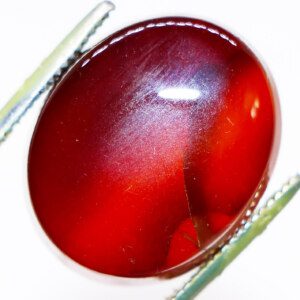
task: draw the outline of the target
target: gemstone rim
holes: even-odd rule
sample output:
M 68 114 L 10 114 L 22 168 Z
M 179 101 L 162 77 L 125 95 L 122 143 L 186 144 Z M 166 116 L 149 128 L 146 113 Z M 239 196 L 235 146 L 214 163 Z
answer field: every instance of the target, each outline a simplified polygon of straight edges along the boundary
M 27 169 L 29 174 L 29 169 L 30 151 L 36 130 L 48 100 L 56 89 L 67 79 L 70 72 L 85 61 L 95 49 L 106 42 L 108 45 L 103 51 L 112 45 L 128 35 L 140 32 L 143 24 L 151 23 L 151 26 L 144 28 L 161 27 L 164 22 L 168 26 L 194 26 L 192 22 L 199 23 L 198 29 L 202 29 L 218 35 L 222 38 L 227 40 L 231 43 L 240 44 L 250 52 L 263 72 L 267 80 L 272 95 L 274 115 L 274 134 L 270 151 L 269 159 L 266 163 L 266 167 L 260 182 L 254 192 L 252 196 L 247 202 L 245 206 L 238 215 L 223 232 L 208 245 L 204 249 L 200 249 L 198 253 L 181 263 L 168 269 L 158 271 L 158 274 L 135 276 L 125 276 L 110 274 L 94 270 L 78 262 L 63 251 L 52 239 L 48 234 L 41 222 L 36 211 L 31 197 L 30 197 L 32 207 L 41 229 L 48 239 L 63 255 L 76 264 L 88 270 L 102 275 L 128 279 L 158 277 L 173 277 L 181 274 L 196 266 L 207 259 L 217 251 L 221 246 L 225 244 L 240 227 L 241 222 L 255 209 L 265 190 L 268 183 L 275 164 L 279 148 L 281 128 L 281 119 L 280 108 L 277 91 L 269 70 L 266 66 L 253 50 L 236 36 L 219 26 L 203 20 L 184 17 L 162 17 L 164 18 L 151 19 L 136 23 L 118 31 L 112 34 L 96 45 L 78 60 L 70 69 L 66 74 L 55 86 L 49 94 L 36 123 L 30 146 L 27 163 L 28 167 Z M 101 48 L 93 54 L 101 54 Z M 123 34 L 129 30 L 131 34 Z M 209 26 L 204 28 L 202 24 Z M 29 195 L 31 193 L 29 186 Z M 29 181 L 29 175 L 27 177 Z

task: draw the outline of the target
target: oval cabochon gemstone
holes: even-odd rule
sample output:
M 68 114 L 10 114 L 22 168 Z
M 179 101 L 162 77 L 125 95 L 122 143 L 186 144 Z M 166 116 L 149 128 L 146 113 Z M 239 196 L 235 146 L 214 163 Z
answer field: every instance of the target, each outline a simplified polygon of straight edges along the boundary
M 255 206 L 268 180 L 277 148 L 279 131 L 278 105 L 275 94 L 264 69 L 253 53 L 236 37 L 215 25 L 199 20 L 173 17 L 146 21 L 117 32 L 99 44 L 76 63 L 51 93 L 39 118 L 31 143 L 28 164 L 29 187 L 33 206 L 41 225 L 54 244 L 69 257 L 83 266 L 102 273 L 127 277 L 159 276 L 180 273 L 202 261 L 227 239 L 239 225 L 247 210 Z

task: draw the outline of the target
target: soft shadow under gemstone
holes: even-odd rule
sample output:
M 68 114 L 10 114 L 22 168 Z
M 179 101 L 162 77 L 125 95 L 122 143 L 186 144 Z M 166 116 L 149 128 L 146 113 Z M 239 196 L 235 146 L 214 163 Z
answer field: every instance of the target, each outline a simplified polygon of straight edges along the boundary
M 268 179 L 278 131 L 277 113 L 278 109 L 269 80 L 259 61 L 242 42 L 221 28 L 203 21 L 183 18 L 165 18 L 139 23 L 112 35 L 86 54 L 67 74 L 50 95 L 37 124 L 30 148 L 28 168 L 29 185 L 34 210 L 44 230 L 57 247 L 79 264 L 102 273 L 130 277 L 161 275 L 174 270 L 183 270 L 204 259 L 209 252 L 219 245 L 215 241 L 228 238 L 230 228 L 236 228 L 245 210 L 252 203 L 254 195 Z

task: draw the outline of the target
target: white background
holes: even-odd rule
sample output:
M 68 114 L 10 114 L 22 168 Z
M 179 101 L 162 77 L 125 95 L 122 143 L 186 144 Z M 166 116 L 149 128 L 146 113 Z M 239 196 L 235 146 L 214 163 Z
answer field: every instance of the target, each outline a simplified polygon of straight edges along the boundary
M 26 155 L 30 136 L 39 107 L 37 104 L 32 111 L 25 117 L 7 141 L 0 148 L 0 299 L 7 300 L 46 300 L 151 299 L 162 299 L 171 294 L 174 288 L 179 288 L 188 275 L 174 280 L 161 282 L 153 281 L 123 281 L 109 280 L 78 267 L 58 253 L 45 238 L 38 227 L 30 206 L 26 186 Z M 300 20 L 299 16 L 300 8 L 297 0 L 273 1 L 253 0 L 249 1 L 231 0 L 150 0 L 114 0 L 117 7 L 98 34 L 98 39 L 124 26 L 146 18 L 170 15 L 180 15 L 206 19 L 217 23 L 234 32 L 250 45 L 269 67 L 276 83 L 281 101 L 283 123 L 281 145 L 278 161 L 266 195 L 270 195 L 290 176 L 300 170 L 300 98 L 299 94 L 300 80 Z M 199 299 L 206 300 L 218 299 L 233 300 L 300 299 L 299 283 L 300 279 L 300 193 L 270 226 L 264 234 L 253 242 L 251 246 L 217 279 L 204 290 Z M 38 0 L 0 0 L 0 107 L 4 104 L 29 74 L 37 67 L 39 63 L 89 10 L 96 4 L 96 0 L 73 1 L 61 0 L 42 1 Z

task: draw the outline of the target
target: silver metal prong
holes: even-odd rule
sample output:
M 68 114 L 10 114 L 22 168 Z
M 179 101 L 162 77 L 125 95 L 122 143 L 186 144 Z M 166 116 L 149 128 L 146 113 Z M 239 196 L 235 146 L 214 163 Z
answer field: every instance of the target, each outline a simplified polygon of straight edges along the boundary
M 7 136 L 12 130 L 15 124 L 19 122 L 22 117 L 32 105 L 44 92 L 48 91 L 74 62 L 81 53 L 81 50 L 88 40 L 89 38 L 102 23 L 108 15 L 114 8 L 114 6 L 110 1 L 105 1 L 100 3 L 76 26 L 54 50 L 41 64 L 34 72 L 24 83 L 8 102 L 0 111 L 0 144 L 5 140 Z
M 223 271 L 253 240 L 263 232 L 271 221 L 279 214 L 289 201 L 290 201 L 300 188 L 300 175 L 296 175 L 290 179 L 287 183 L 282 186 L 282 188 L 269 199 L 264 207 L 255 211 L 249 221 L 241 227 L 237 234 L 232 237 L 220 250 L 213 258 L 200 267 L 198 272 L 186 283 L 182 289 L 178 290 L 174 296 L 170 299 L 177 300 L 187 300 L 192 299 L 199 293 Z

